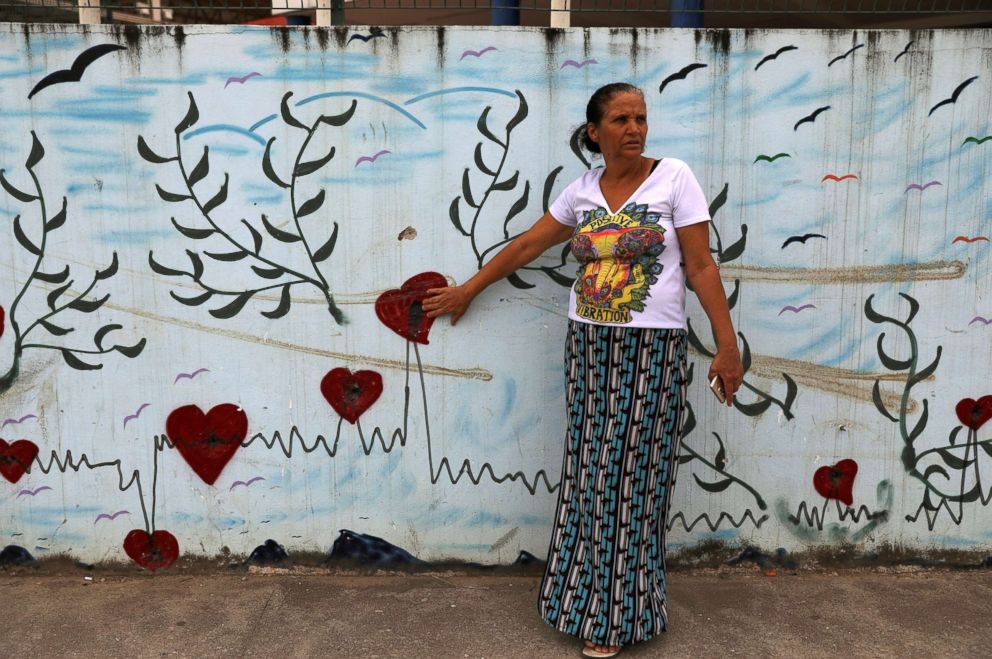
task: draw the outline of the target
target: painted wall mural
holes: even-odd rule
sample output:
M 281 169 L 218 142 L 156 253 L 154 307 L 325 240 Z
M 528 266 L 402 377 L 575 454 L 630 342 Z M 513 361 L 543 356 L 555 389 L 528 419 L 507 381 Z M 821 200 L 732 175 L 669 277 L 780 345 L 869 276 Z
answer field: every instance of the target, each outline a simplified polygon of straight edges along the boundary
M 606 81 L 629 80 L 644 88 L 650 116 L 649 153 L 690 162 L 710 200 L 712 252 L 721 265 L 747 369 L 743 391 L 730 411 L 717 405 L 700 377 L 692 378 L 669 534 L 676 547 L 714 538 L 790 549 L 827 543 L 975 546 L 992 542 L 992 319 L 990 245 L 992 234 L 992 32 L 856 32 L 418 28 L 94 27 L 0 24 L 0 542 L 40 556 L 62 552 L 87 560 L 130 559 L 150 570 L 166 569 L 180 554 L 324 552 L 368 562 L 468 561 L 502 563 L 544 558 L 559 479 L 564 426 L 563 336 L 575 260 L 558 248 L 488 291 L 456 327 L 424 316 L 424 291 L 464 280 L 545 211 L 565 184 L 596 163 L 576 139 L 587 96 Z M 689 297 L 691 374 L 706 370 L 713 344 L 699 306 Z

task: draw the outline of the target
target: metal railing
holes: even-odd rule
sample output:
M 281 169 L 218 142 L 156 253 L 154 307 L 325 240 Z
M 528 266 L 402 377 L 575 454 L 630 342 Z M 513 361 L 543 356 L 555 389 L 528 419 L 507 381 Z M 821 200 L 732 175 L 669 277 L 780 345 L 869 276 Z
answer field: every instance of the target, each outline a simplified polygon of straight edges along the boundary
M 556 15 L 570 15 L 572 25 L 624 25 L 669 26 L 673 16 L 691 16 L 690 24 L 711 27 L 917 27 L 992 26 L 992 0 L 0 0 L 0 22 L 125 23 L 169 24 L 198 23 L 216 24 L 257 22 L 276 25 L 386 24 L 489 24 L 494 11 L 517 11 L 520 25 L 563 24 Z

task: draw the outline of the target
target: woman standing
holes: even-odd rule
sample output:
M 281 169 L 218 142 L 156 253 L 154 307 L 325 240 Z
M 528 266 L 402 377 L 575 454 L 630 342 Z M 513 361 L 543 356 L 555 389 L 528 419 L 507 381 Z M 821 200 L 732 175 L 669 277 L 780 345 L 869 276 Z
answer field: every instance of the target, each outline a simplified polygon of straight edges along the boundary
M 742 381 L 743 370 L 724 290 L 709 248 L 708 207 L 700 186 L 685 162 L 670 158 L 658 159 L 643 157 L 648 127 L 644 94 L 634 85 L 615 83 L 597 89 L 588 102 L 584 143 L 590 151 L 602 154 L 606 167 L 589 171 L 565 188 L 546 214 L 499 253 L 463 285 L 432 290 L 422 306 L 431 318 L 450 313 L 453 326 L 482 289 L 529 263 L 553 245 L 569 240 L 580 267 L 570 298 L 565 367 L 567 382 L 568 430 L 558 504 L 538 609 L 549 625 L 585 640 L 585 656 L 612 657 L 626 645 L 646 640 L 664 631 L 667 623 L 664 555 L 670 492 L 674 485 L 685 396 L 686 345 L 685 282 L 687 277 L 709 319 L 718 347 L 707 378 L 721 383 L 729 404 Z

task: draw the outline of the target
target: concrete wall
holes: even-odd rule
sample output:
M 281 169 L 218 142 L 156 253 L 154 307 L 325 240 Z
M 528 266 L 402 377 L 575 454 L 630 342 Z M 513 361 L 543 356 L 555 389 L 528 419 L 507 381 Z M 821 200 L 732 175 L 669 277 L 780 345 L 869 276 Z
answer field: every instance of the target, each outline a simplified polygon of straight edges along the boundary
M 292 550 L 328 550 L 342 528 L 383 538 L 426 561 L 449 557 L 506 564 L 522 549 L 544 558 L 560 469 L 564 425 L 562 361 L 567 283 L 575 268 L 554 250 L 517 278 L 491 287 L 456 328 L 440 321 L 427 331 L 401 285 L 429 271 L 463 282 L 503 240 L 527 227 L 564 185 L 589 165 L 569 144 L 591 90 L 622 78 L 644 86 L 650 115 L 649 154 L 688 160 L 714 205 L 713 237 L 750 370 L 735 410 L 717 407 L 703 379 L 711 338 L 699 306 L 691 300 L 693 383 L 671 523 L 674 546 L 715 538 L 791 548 L 837 542 L 959 546 L 988 545 L 992 518 L 992 422 L 990 265 L 992 32 L 889 32 L 458 29 L 270 30 L 239 27 L 131 28 L 0 24 L 0 236 L 0 304 L 5 312 L 0 347 L 0 544 L 18 544 L 38 555 L 63 551 L 88 560 L 125 558 L 125 551 L 153 568 L 178 553 L 245 552 L 270 537 Z

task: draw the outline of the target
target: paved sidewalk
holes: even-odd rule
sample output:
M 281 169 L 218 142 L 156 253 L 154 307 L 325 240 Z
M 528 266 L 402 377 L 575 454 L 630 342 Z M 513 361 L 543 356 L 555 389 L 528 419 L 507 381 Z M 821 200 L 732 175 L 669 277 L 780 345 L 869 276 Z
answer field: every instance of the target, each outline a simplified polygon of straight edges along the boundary
M 101 657 L 224 656 L 578 658 L 580 643 L 545 626 L 536 613 L 537 576 L 432 573 L 359 576 L 300 569 L 287 573 L 239 572 L 192 574 L 173 571 L 160 574 L 82 572 L 50 575 L 26 568 L 15 574 L 0 572 L 3 613 L 0 617 L 0 654 L 10 658 L 68 656 Z M 989 622 L 992 618 L 992 571 L 908 570 L 815 572 L 767 577 L 754 569 L 728 569 L 672 572 L 670 591 L 671 631 L 662 638 L 626 650 L 625 657 L 989 657 Z

